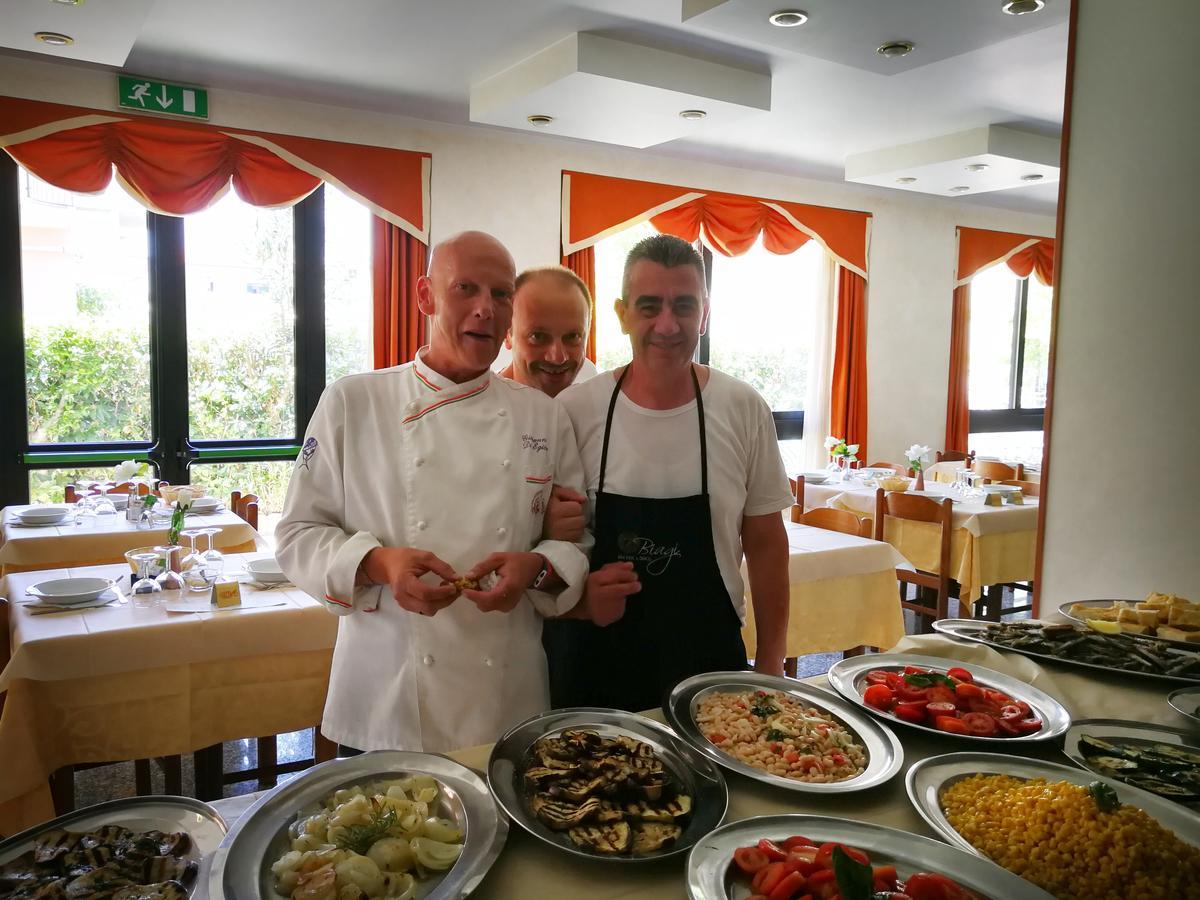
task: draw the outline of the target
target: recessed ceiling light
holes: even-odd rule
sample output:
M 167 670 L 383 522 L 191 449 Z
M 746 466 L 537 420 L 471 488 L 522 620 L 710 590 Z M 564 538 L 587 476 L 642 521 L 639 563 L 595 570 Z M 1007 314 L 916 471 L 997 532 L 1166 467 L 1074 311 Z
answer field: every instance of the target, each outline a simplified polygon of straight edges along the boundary
M 983 163 L 974 163 L 965 166 L 966 171 L 975 173 L 984 171 L 989 168 L 989 164 Z
M 1031 183 L 1043 180 L 1044 176 L 1045 175 L 1034 173 L 1021 176 L 1021 181 Z
M 773 25 L 779 27 L 794 27 L 802 25 L 806 23 L 808 19 L 808 13 L 798 10 L 782 10 L 774 13 L 768 17 L 768 21 Z
M 43 43 L 54 46 L 67 46 L 74 44 L 74 39 L 67 35 L 54 32 L 37 32 L 34 37 Z
M 909 184 L 913 183 L 917 181 L 917 177 L 907 176 L 896 178 L 896 182 L 900 184 Z
M 554 120 L 553 116 L 535 114 L 527 117 L 527 121 L 532 125 L 536 127 L 543 128 L 548 127 Z
M 880 55 L 889 59 L 900 58 L 908 55 L 914 50 L 915 46 L 912 42 L 903 40 L 886 42 L 878 47 L 876 52 Z
M 697 120 L 704 119 L 707 115 L 706 111 L 698 109 L 684 109 L 678 115 L 685 120 Z
M 51 0 L 49 1 L 55 4 L 60 5 L 77 7 L 83 4 L 83 0 Z
M 1041 11 L 1045 6 L 1044 0 L 1005 0 L 1002 6 L 1003 12 L 1010 15 L 1018 16 Z
M 949 188 L 949 193 L 963 193 L 969 191 L 971 187 L 964 185 L 960 185 Z

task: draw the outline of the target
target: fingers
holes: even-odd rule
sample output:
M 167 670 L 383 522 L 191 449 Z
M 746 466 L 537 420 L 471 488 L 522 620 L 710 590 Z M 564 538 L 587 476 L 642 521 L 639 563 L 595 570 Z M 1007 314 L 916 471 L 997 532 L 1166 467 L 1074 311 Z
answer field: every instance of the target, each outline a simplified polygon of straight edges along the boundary
M 415 558 L 417 565 L 437 575 L 446 581 L 453 582 L 457 576 L 449 565 L 434 554 L 427 551 L 417 551 Z
M 458 594 L 457 588 L 452 585 L 433 585 L 422 581 L 414 575 L 406 575 L 401 584 L 401 594 L 420 602 L 441 608 L 453 601 Z
M 503 565 L 506 559 L 506 554 L 502 553 L 492 553 L 483 560 L 471 568 L 463 577 L 470 579 L 477 582 L 486 574 L 497 572 L 499 568 Z M 456 580 L 453 574 L 449 580 Z
M 552 487 L 551 496 L 552 500 L 567 501 L 582 504 L 587 503 L 587 497 L 572 489 L 561 485 L 556 484 Z
M 467 589 L 462 592 L 463 596 L 475 604 L 482 612 L 500 611 L 505 612 L 510 611 L 517 605 L 524 592 L 518 587 L 507 581 L 502 581 L 490 590 L 482 591 Z

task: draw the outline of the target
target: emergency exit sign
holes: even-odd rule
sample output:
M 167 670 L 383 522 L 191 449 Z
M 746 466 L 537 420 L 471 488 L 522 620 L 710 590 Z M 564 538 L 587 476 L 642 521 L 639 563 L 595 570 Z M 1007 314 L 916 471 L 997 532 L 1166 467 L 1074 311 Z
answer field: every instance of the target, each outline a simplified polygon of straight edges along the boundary
M 119 107 L 192 118 L 208 119 L 208 102 L 206 89 L 126 76 L 118 75 Z

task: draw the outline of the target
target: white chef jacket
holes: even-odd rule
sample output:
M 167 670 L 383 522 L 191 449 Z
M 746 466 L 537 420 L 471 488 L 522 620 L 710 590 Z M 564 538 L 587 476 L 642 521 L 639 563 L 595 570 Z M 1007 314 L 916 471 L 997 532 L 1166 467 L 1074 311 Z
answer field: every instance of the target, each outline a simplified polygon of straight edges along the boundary
M 458 385 L 424 365 L 419 356 L 414 363 L 340 379 L 325 390 L 312 419 L 290 482 L 282 518 L 276 530 L 279 562 L 289 578 L 340 617 L 322 729 L 330 739 L 362 749 L 446 750 L 495 741 L 509 726 L 549 708 L 547 664 L 540 640 L 542 615 L 559 615 L 578 603 L 589 567 L 582 545 L 541 539 L 545 506 L 554 482 L 582 491 L 583 472 L 571 424 L 563 408 L 541 392 L 488 373 Z M 366 553 L 377 546 L 412 547 L 430 551 L 462 574 L 493 552 L 533 550 L 545 556 L 568 587 L 556 596 L 530 590 L 511 613 L 484 613 L 463 596 L 430 618 L 401 609 L 387 586 L 354 587 L 357 570 Z

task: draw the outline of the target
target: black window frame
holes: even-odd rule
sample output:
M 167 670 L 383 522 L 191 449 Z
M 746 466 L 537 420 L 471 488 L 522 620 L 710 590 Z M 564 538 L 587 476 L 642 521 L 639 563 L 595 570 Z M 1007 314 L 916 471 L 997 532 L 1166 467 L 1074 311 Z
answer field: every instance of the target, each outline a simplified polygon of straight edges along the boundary
M 6 410 L 5 428 L 0 429 L 0 506 L 29 502 L 29 471 L 111 465 L 129 458 L 154 463 L 159 477 L 173 484 L 189 484 L 193 464 L 294 460 L 325 383 L 324 185 L 292 207 L 294 248 L 295 434 L 278 438 L 254 439 L 191 440 L 189 430 L 184 219 L 147 211 L 150 330 L 151 439 L 147 441 L 29 444 L 21 259 L 19 166 L 7 154 L 0 152 L 0 408 Z
M 1011 338 L 1012 346 L 1009 379 L 1009 407 L 1002 409 L 970 409 L 969 414 L 969 433 L 1004 433 L 1044 431 L 1044 407 L 1021 407 L 1021 398 L 1025 363 L 1024 356 L 1028 305 L 1029 279 L 1032 275 L 1022 278 L 1018 277 L 1014 297 L 1014 312 Z

